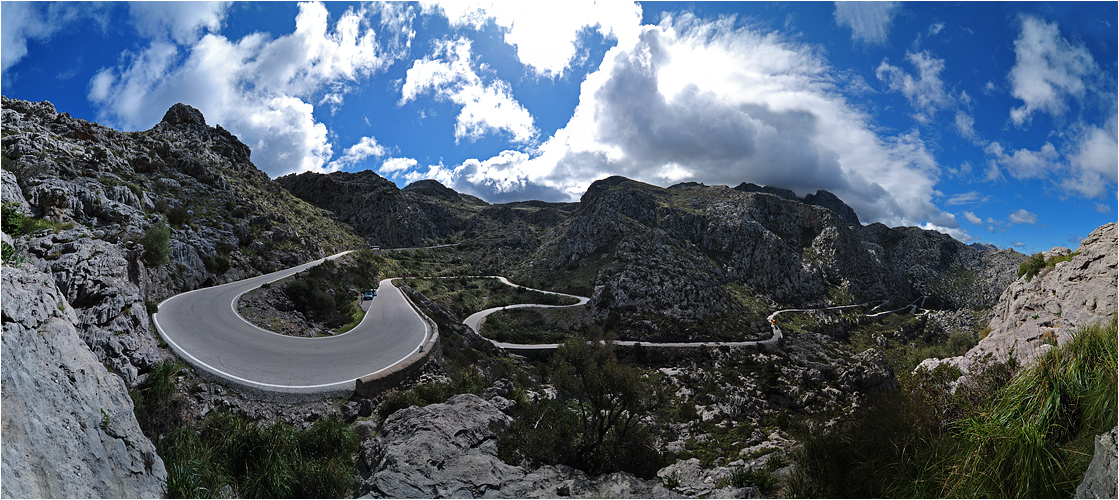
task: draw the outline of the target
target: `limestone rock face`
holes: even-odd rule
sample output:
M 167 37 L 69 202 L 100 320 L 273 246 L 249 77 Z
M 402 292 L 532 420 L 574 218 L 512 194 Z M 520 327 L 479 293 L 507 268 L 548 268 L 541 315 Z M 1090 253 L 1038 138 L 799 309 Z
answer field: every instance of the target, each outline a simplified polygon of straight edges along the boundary
M 1078 328 L 1110 319 L 1117 311 L 1117 289 L 1119 278 L 1117 266 L 1117 232 L 1115 223 L 1109 223 L 1098 228 L 1081 242 L 1078 255 L 1044 270 L 1032 279 L 1018 278 L 1005 290 L 993 312 L 989 334 L 963 356 L 943 360 L 967 372 L 986 354 L 992 354 L 994 360 L 1005 361 L 1012 354 L 1021 364 L 1027 364 L 1056 344 L 1063 345 Z M 935 366 L 938 360 L 926 360 L 925 367 Z
M 3 335 L 2 405 L 3 409 L 2 490 L 3 497 L 159 497 L 163 495 L 166 471 L 150 440 L 142 434 L 133 412 L 133 405 L 123 381 L 105 369 L 82 341 L 75 324 L 80 322 L 64 293 L 55 286 L 51 275 L 4 266 L 2 273 Z
M 105 366 L 120 374 L 130 386 L 138 382 L 138 374 L 147 372 L 150 367 L 165 356 L 159 352 L 146 309 L 144 297 L 137 283 L 133 281 L 143 270 L 136 253 L 122 246 L 89 237 L 84 228 L 32 236 L 27 243 L 28 255 L 37 268 L 49 274 L 67 302 L 71 305 L 74 317 L 74 325 L 89 348 Z
M 383 498 L 419 497 L 426 498 L 553 498 L 561 496 L 593 498 L 668 498 L 681 496 L 652 481 L 643 480 L 626 473 L 616 473 L 591 478 L 582 472 L 565 466 L 545 466 L 535 470 L 507 464 L 497 458 L 496 433 L 511 420 L 489 401 L 469 393 L 453 397 L 445 403 L 402 409 L 387 418 L 378 434 L 363 441 L 359 466 L 364 478 L 358 492 L 362 497 Z
M 1119 426 L 1111 431 L 1096 437 L 1094 455 L 1084 479 L 1075 492 L 1075 498 L 1116 498 L 1119 469 L 1117 438 L 1119 438 Z

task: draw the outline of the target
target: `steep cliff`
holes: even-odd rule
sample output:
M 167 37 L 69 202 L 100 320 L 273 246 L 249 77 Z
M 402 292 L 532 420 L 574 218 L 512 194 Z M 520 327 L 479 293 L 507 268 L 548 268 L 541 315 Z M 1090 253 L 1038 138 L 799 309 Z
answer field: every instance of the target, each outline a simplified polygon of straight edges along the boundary
M 105 368 L 83 343 L 78 325 L 84 321 L 49 274 L 4 266 L 2 274 L 3 339 L 2 404 L 3 410 L 2 485 L 4 497 L 82 497 L 153 498 L 162 496 L 167 473 L 151 441 L 141 432 L 124 382 Z

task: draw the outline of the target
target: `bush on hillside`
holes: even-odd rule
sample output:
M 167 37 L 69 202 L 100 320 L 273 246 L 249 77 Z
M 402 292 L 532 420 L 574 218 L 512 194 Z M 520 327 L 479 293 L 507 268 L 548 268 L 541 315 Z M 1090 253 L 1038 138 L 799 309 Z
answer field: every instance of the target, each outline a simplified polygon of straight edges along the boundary
M 651 432 L 641 420 L 668 402 L 668 396 L 653 374 L 645 373 L 633 366 L 619 362 L 610 344 L 573 336 L 559 347 L 551 364 L 552 382 L 558 392 L 558 397 L 534 402 L 521 397 L 514 408 L 515 418 L 511 427 L 499 440 L 499 456 L 508 463 L 518 463 L 523 460 L 541 463 L 570 465 L 593 475 L 623 470 L 650 479 L 665 463 L 664 457 L 656 450 Z
M 142 256 L 145 263 L 152 268 L 161 266 L 168 262 L 170 230 L 166 223 L 161 221 L 149 227 L 140 239 L 140 242 L 144 249 Z

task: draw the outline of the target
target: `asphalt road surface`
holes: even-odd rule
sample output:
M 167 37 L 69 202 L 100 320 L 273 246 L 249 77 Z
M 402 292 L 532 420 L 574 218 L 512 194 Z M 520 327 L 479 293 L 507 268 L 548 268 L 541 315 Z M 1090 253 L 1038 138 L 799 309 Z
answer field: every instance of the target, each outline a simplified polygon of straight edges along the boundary
M 349 332 L 331 337 L 309 338 L 285 336 L 261 329 L 245 321 L 236 313 L 236 302 L 243 293 L 309 268 L 325 260 L 316 261 L 266 275 L 176 295 L 162 302 L 153 318 L 158 332 L 177 354 L 197 368 L 240 386 L 267 393 L 296 394 L 328 397 L 350 395 L 355 387 L 355 380 L 391 368 L 419 350 L 431 333 L 428 326 L 398 289 L 388 279 L 381 281 L 376 299 L 362 304 L 367 312 L 362 322 Z M 327 258 L 339 258 L 344 252 Z

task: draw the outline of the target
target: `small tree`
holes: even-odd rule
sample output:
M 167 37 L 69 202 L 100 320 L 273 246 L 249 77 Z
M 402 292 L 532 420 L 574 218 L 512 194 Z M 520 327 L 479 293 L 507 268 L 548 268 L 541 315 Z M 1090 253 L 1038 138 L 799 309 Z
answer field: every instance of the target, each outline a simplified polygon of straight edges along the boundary
M 162 219 L 147 229 L 139 241 L 144 246 L 144 251 L 142 257 L 145 263 L 152 268 L 164 265 L 168 260 L 170 229 Z
M 667 400 L 666 394 L 653 375 L 644 373 L 636 367 L 619 362 L 609 341 L 591 341 L 578 337 L 569 338 L 558 350 L 553 381 L 561 399 L 569 400 L 569 406 L 576 414 L 576 428 L 571 440 L 569 458 L 581 463 L 577 465 L 594 474 L 615 470 L 626 470 L 642 476 L 651 476 L 659 466 L 660 457 L 653 446 L 650 435 L 640 420 Z

